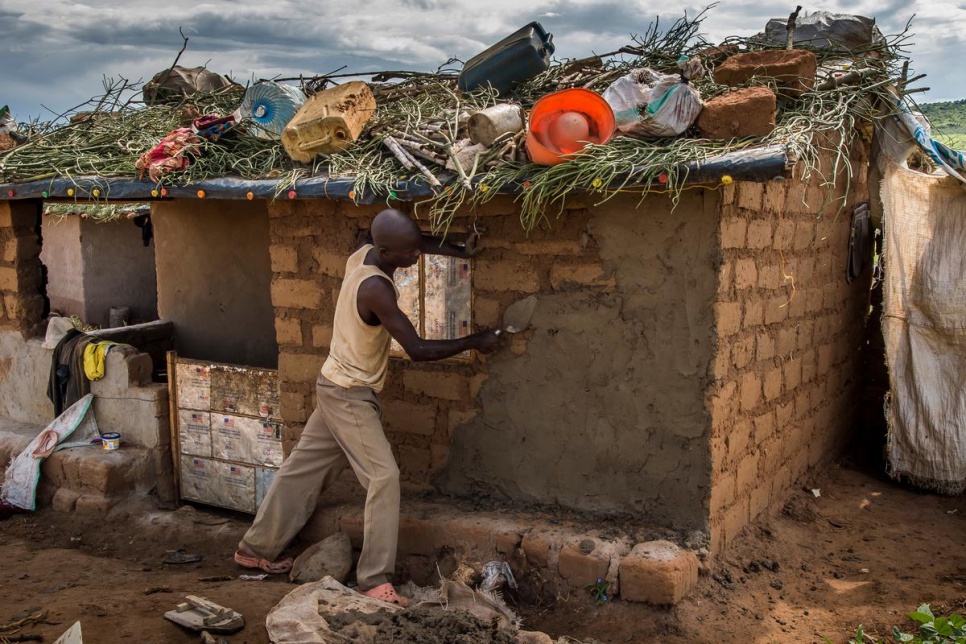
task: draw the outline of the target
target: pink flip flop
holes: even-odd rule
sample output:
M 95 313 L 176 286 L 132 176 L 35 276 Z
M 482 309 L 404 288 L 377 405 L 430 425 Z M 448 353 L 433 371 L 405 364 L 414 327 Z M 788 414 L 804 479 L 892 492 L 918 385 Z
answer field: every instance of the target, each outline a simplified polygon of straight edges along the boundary
M 293 563 L 293 558 L 287 557 L 271 562 L 265 559 L 252 555 L 247 555 L 237 550 L 234 555 L 234 561 L 240 566 L 251 569 L 257 569 L 269 574 L 285 574 L 292 570 Z
M 386 583 L 360 593 L 363 595 L 393 604 L 399 605 L 404 608 L 408 606 L 408 599 L 397 594 L 391 583 Z

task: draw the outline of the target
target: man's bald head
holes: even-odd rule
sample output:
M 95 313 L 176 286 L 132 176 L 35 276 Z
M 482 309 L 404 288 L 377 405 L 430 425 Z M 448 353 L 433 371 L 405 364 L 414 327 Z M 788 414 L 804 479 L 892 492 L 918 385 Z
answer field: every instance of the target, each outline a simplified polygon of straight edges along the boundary
M 372 223 L 371 228 L 372 237 L 375 245 L 379 247 L 385 246 L 390 247 L 399 242 L 408 242 L 418 245 L 421 238 L 421 231 L 417 223 L 404 213 L 395 209 L 386 209 L 377 214 Z
M 404 213 L 395 209 L 387 209 L 380 212 L 373 220 L 371 227 L 371 233 L 374 245 L 378 250 L 382 259 L 396 267 L 412 266 L 418 258 L 422 237 L 422 233 L 417 223 Z

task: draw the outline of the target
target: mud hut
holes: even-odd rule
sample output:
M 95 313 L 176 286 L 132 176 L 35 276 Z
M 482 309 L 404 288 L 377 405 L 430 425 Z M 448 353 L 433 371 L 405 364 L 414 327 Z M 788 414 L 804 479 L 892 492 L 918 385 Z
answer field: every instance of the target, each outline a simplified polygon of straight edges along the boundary
M 242 392 L 206 402 L 210 430 L 217 416 L 237 411 L 273 444 L 272 467 L 293 447 L 314 404 L 313 385 L 330 343 L 333 312 L 346 259 L 385 203 L 408 210 L 431 231 L 483 231 L 484 253 L 456 264 L 426 258 L 400 282 L 416 327 L 430 337 L 451 337 L 475 326 L 497 327 L 508 305 L 531 294 L 539 300 L 531 326 L 491 357 L 464 356 L 428 365 L 396 356 L 383 397 L 387 435 L 395 449 L 406 488 L 400 542 L 401 568 L 413 578 L 431 578 L 440 562 L 500 556 L 522 570 L 538 570 L 549 586 L 582 588 L 604 578 L 625 598 L 668 605 L 678 600 L 743 527 L 780 502 L 805 471 L 834 457 L 850 435 L 858 385 L 858 357 L 868 305 L 869 273 L 850 281 L 846 274 L 852 209 L 868 200 L 868 132 L 859 118 L 830 115 L 830 127 L 814 129 L 789 107 L 768 136 L 698 149 L 675 142 L 657 156 L 633 138 L 591 150 L 577 175 L 566 175 L 567 163 L 535 175 L 491 173 L 477 178 L 472 199 L 457 186 L 441 191 L 394 165 L 385 189 L 334 164 L 309 176 L 205 176 L 200 162 L 178 180 L 163 184 L 115 176 L 11 181 L 2 187 L 0 288 L 4 302 L 0 341 L 11 348 L 1 373 L 33 373 L 16 381 L 0 376 L 6 416 L 42 425 L 46 412 L 33 386 L 43 380 L 39 346 L 47 298 L 39 253 L 43 202 L 68 200 L 149 201 L 156 256 L 158 317 L 172 328 L 176 353 L 200 369 L 229 363 L 258 373 L 246 382 L 266 382 L 262 402 L 241 414 Z M 186 467 L 215 460 L 240 477 L 253 467 L 244 509 L 252 512 L 272 468 L 195 451 L 181 414 L 203 411 L 167 398 L 165 385 L 129 377 L 130 388 L 151 388 L 157 423 L 139 446 L 169 464 L 155 475 L 172 476 L 181 496 L 197 500 L 205 485 L 185 493 Z M 361 541 L 361 509 L 349 492 L 327 496 L 307 532 L 318 535 L 340 529 Z M 742 98 L 731 95 L 704 123 L 734 123 L 744 113 L 760 113 L 760 93 Z M 877 86 L 880 70 L 854 79 L 850 97 Z M 841 87 L 833 82 L 811 95 L 824 106 Z

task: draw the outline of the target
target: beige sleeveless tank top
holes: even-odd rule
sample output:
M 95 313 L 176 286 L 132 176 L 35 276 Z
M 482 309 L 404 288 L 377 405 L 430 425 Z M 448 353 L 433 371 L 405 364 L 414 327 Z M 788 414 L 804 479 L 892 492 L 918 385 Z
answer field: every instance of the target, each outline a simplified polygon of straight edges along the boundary
M 382 390 L 387 374 L 391 340 L 391 336 L 382 325 L 372 326 L 365 323 L 359 315 L 357 302 L 359 286 L 369 277 L 381 277 L 391 283 L 398 299 L 398 291 L 390 278 L 377 267 L 364 264 L 365 256 L 374 246 L 368 243 L 351 255 L 346 263 L 346 272 L 336 306 L 332 341 L 329 355 L 321 370 L 322 375 L 334 383 L 344 387 L 362 386 L 369 387 L 378 392 Z

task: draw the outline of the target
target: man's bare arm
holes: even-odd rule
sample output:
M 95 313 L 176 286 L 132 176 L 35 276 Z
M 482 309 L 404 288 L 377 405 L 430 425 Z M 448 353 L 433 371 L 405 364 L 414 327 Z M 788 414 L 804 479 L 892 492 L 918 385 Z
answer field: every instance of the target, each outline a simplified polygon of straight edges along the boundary
M 402 347 L 413 361 L 428 361 L 444 359 L 472 349 L 485 353 L 491 353 L 499 345 L 499 335 L 492 330 L 480 332 L 466 337 L 448 340 L 430 340 L 421 338 L 411 322 L 398 306 L 393 288 L 385 279 L 378 277 L 370 277 L 360 285 L 358 295 L 358 312 L 364 321 L 373 316 L 385 327 L 390 334 Z

